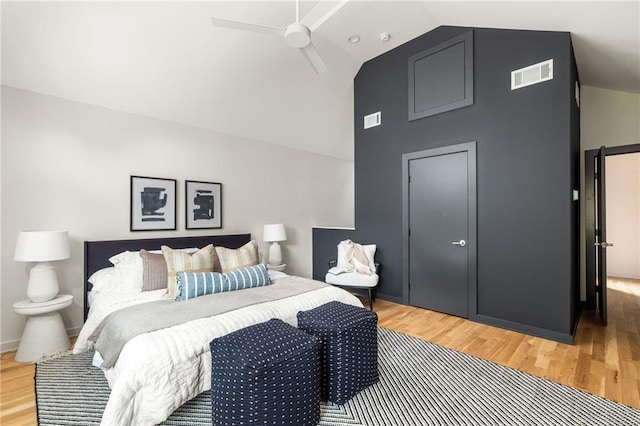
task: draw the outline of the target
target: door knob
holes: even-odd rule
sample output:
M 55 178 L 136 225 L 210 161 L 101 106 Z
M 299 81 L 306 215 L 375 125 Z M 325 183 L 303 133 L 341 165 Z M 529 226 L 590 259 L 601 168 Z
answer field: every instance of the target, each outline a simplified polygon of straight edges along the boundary
M 609 247 L 614 245 L 613 243 L 601 242 L 600 243 L 596 242 L 595 244 L 594 242 L 594 246 L 601 246 L 603 248 Z
M 451 243 L 454 245 L 459 245 L 463 247 L 466 245 L 466 241 L 465 240 L 461 240 L 459 241 L 455 241 Z

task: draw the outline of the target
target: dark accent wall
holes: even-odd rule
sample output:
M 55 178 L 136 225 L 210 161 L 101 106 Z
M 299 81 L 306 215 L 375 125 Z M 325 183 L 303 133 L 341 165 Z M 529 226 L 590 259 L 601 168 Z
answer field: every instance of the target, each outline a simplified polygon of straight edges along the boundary
M 313 254 L 312 252 L 313 272 L 313 279 L 321 281 L 325 281 L 325 276 L 329 268 L 328 263 L 331 260 L 336 259 L 337 255 L 337 244 L 341 241 L 347 239 L 354 241 L 359 242 L 355 230 L 347 229 L 312 228 L 312 232 Z
M 414 121 L 407 120 L 407 61 L 409 57 L 466 32 L 470 28 L 440 27 L 363 64 L 354 81 L 355 159 L 355 222 L 357 238 L 378 244 L 385 257 L 378 293 L 378 297 L 398 301 L 408 300 L 402 289 L 402 189 L 401 157 L 405 153 L 472 141 L 477 141 L 477 315 L 474 320 L 570 343 L 577 316 L 578 262 L 578 206 L 572 200 L 572 189 L 577 188 L 579 163 L 579 119 L 573 95 L 577 74 L 569 33 L 483 29 L 474 29 L 474 104 Z M 510 71 L 554 58 L 554 79 L 516 90 L 510 90 Z M 376 111 L 382 111 L 382 125 L 364 131 L 361 125 L 363 115 Z
M 572 184 L 572 189 L 576 190 L 580 190 L 580 112 L 578 104 L 576 100 L 576 90 L 580 91 L 579 76 L 572 44 L 569 37 L 569 45 L 570 53 L 569 57 L 571 74 L 570 79 L 570 85 L 568 92 L 570 107 L 570 163 Z M 572 335 L 577 326 L 579 318 L 581 305 L 580 298 L 580 200 L 575 200 L 572 204 L 571 214 L 572 226 L 572 230 L 571 239 L 573 244 L 571 248 L 571 284 L 570 293 L 571 305 L 569 321 L 572 326 Z M 579 194 L 580 198 L 585 194 Z

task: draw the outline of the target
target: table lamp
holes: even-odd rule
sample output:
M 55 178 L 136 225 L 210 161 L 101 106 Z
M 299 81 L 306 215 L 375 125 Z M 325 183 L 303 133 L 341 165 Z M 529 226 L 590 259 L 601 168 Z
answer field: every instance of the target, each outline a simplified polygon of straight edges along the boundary
M 278 242 L 287 240 L 285 225 L 283 224 L 268 224 L 264 225 L 263 238 L 265 242 L 272 242 L 269 250 L 268 261 L 267 260 L 268 265 L 278 266 L 283 264 L 281 248 Z
M 55 267 L 48 262 L 70 258 L 68 231 L 21 231 L 18 236 L 13 260 L 38 263 L 30 270 L 27 295 L 32 302 L 46 302 L 56 297 L 59 289 Z

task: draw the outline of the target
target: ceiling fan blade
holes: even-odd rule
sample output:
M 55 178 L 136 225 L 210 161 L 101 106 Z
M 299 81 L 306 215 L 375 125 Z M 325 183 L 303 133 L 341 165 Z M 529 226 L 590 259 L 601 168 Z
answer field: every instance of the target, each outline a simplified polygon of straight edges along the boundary
M 307 59 L 317 74 L 326 73 L 328 69 L 318 52 L 315 48 L 311 42 L 305 47 L 299 49 Z
M 333 0 L 321 0 L 300 22 L 300 23 L 310 29 L 312 32 L 322 25 L 327 20 L 334 14 L 340 10 L 349 0 L 341 0 L 337 1 Z
M 284 28 L 279 28 L 237 21 L 223 19 L 217 18 L 210 18 L 214 26 L 235 29 L 249 31 L 282 35 L 284 31 Z

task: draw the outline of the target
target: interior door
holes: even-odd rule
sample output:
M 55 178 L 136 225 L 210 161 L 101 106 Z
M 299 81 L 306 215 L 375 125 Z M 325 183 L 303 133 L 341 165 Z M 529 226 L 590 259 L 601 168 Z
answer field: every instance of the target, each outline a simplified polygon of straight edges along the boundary
M 468 318 L 469 314 L 469 195 L 468 184 L 469 178 L 468 161 L 469 151 L 451 153 L 415 158 L 408 161 L 409 185 L 408 191 L 409 263 L 409 304 Z
M 596 240 L 594 244 L 596 247 L 596 286 L 597 306 L 603 327 L 607 325 L 607 291 L 606 248 L 614 244 L 609 244 L 606 239 L 606 168 L 605 164 L 606 156 L 606 149 L 603 145 L 596 157 L 596 166 L 595 181 L 594 185 L 595 189 L 596 231 Z

